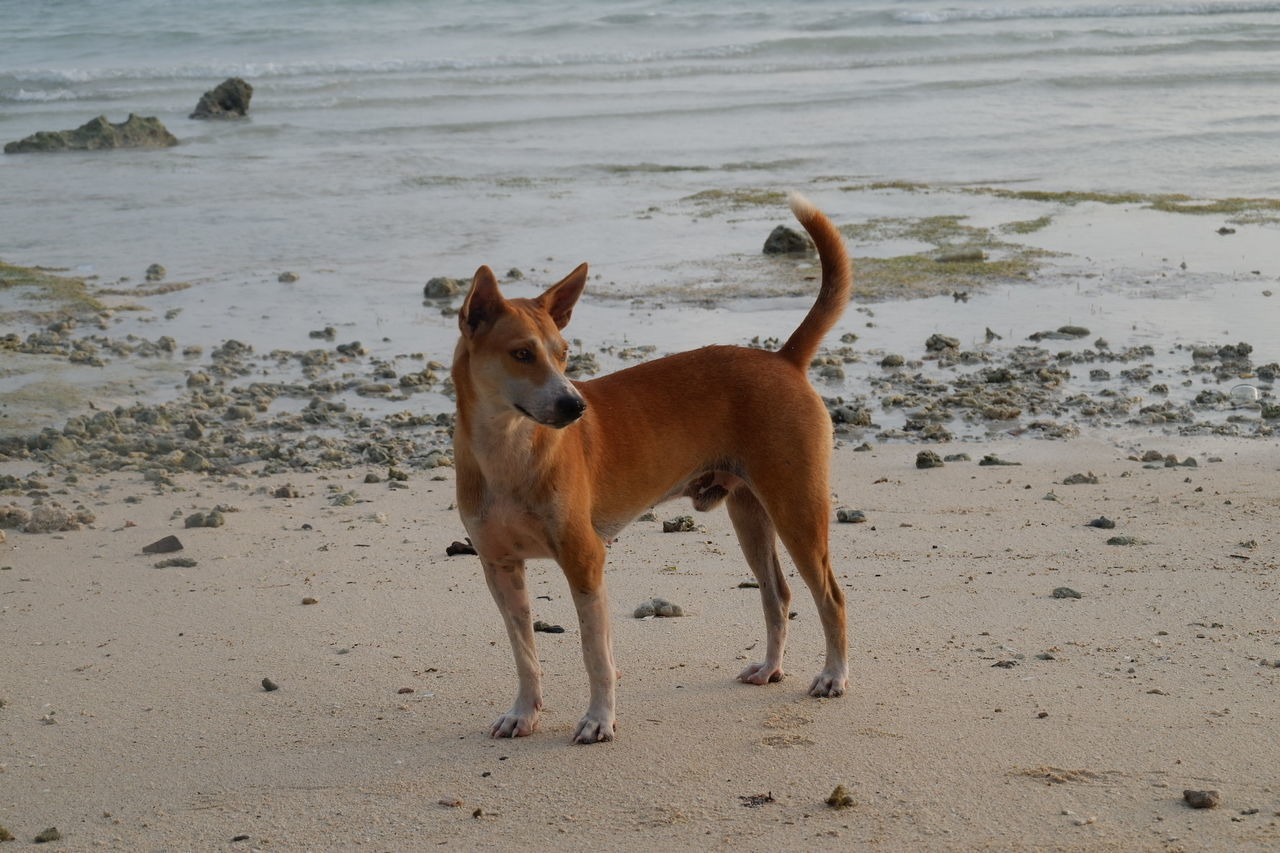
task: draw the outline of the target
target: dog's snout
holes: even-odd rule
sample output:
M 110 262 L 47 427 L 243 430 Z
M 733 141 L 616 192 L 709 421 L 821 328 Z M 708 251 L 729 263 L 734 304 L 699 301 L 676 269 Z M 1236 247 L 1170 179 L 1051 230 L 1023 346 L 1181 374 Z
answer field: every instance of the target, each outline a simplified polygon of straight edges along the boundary
M 586 400 L 578 395 L 565 395 L 557 399 L 555 409 L 556 420 L 559 425 L 567 425 L 575 421 L 582 416 L 586 409 Z

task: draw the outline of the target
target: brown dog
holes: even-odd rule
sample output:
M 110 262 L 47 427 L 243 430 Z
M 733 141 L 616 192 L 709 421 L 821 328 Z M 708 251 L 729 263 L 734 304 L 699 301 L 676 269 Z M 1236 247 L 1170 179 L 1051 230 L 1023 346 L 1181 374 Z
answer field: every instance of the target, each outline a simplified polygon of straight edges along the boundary
M 572 739 L 581 744 L 613 739 L 615 724 L 615 671 L 604 575 L 605 547 L 627 524 L 658 502 L 687 494 L 703 512 L 725 500 L 744 555 L 760 586 L 767 631 L 766 660 L 747 667 L 737 678 L 752 685 L 781 680 L 790 595 L 775 546 L 779 536 L 816 601 L 826 640 L 826 665 L 808 689 L 813 696 L 840 696 L 847 686 L 845 599 L 832 571 L 828 554 L 830 418 L 805 373 L 823 338 L 837 321 L 849 299 L 852 275 L 844 244 L 834 225 L 805 199 L 793 195 L 791 209 L 813 239 L 822 262 L 822 283 L 816 302 L 788 341 L 776 352 L 728 346 L 710 346 L 645 363 L 587 382 L 572 382 L 564 376 L 568 348 L 561 334 L 586 283 L 585 263 L 535 299 L 504 299 L 488 266 L 478 270 L 458 316 L 461 333 L 452 368 L 458 411 L 454 437 L 458 506 L 512 643 L 520 683 L 514 705 L 492 725 L 491 737 L 520 737 L 534 732 L 543 700 L 524 571 L 525 559 L 554 558 L 566 576 L 577 609 L 591 702 Z

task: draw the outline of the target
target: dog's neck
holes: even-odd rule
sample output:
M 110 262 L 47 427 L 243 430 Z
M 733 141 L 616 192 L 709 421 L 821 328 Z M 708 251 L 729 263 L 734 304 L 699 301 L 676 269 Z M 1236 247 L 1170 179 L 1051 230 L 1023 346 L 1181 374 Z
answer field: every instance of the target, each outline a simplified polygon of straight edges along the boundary
M 466 432 L 477 462 L 487 482 L 494 485 L 503 484 L 512 492 L 522 491 L 538 482 L 550 466 L 562 439 L 561 431 L 539 425 L 514 409 L 480 406 L 470 412 L 459 406 L 459 427 Z

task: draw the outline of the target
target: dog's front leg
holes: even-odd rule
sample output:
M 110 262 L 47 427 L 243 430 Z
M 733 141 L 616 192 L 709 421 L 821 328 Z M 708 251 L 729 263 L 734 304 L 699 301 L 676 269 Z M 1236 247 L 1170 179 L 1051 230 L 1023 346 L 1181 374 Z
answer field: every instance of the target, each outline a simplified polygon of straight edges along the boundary
M 536 653 L 529 595 L 525 582 L 524 561 L 513 559 L 492 561 L 482 558 L 486 580 L 503 618 L 514 654 L 519 682 L 517 696 L 513 707 L 494 722 L 489 735 L 494 738 L 527 736 L 536 730 L 540 711 L 542 707 L 541 672 Z
M 563 550 L 560 560 L 569 582 L 579 619 L 583 656 L 589 680 L 590 694 L 589 708 L 573 734 L 573 742 L 586 744 L 613 740 L 615 728 L 615 684 L 617 677 L 612 651 L 612 640 L 606 588 L 603 575 L 604 561 L 604 545 L 593 536 L 579 547 Z

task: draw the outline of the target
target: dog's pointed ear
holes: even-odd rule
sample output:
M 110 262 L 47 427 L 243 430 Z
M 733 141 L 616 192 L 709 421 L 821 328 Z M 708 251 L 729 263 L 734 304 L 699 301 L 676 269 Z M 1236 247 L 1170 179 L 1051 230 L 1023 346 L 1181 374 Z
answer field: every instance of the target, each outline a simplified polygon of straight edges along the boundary
M 491 269 L 487 266 L 481 266 L 474 275 L 472 283 L 459 311 L 459 328 L 464 336 L 469 337 L 478 331 L 483 325 L 490 324 L 505 310 L 505 301 L 498 288 L 496 279 Z
M 588 269 L 587 263 L 583 263 L 562 280 L 554 285 L 538 297 L 536 303 L 549 313 L 558 328 L 563 329 L 570 321 L 573 309 L 586 284 Z

